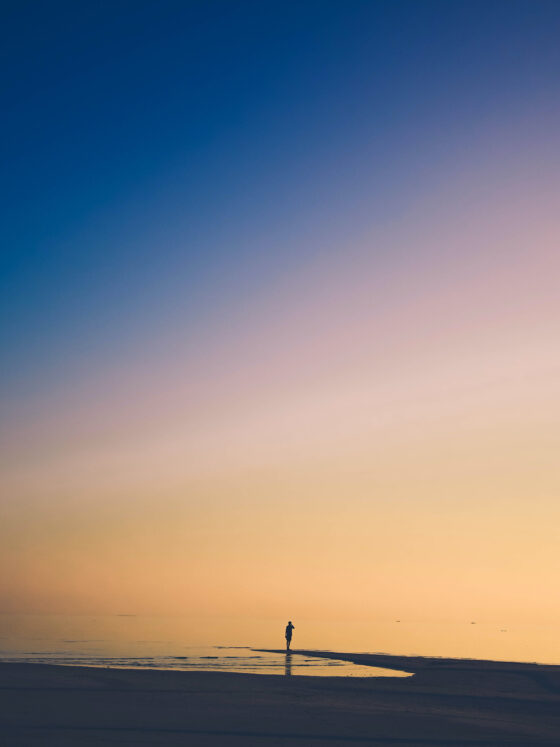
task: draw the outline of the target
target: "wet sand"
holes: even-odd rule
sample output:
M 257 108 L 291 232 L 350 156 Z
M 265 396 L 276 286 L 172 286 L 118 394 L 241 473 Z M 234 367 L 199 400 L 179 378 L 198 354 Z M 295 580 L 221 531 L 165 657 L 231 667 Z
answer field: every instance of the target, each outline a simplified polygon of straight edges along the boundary
M 200 745 L 296 747 L 307 745 L 442 745 L 560 745 L 560 666 L 397 656 L 300 651 L 307 655 L 318 655 L 415 673 L 409 678 L 356 678 L 292 677 L 225 673 L 103 669 L 35 664 L 0 664 L 0 743 L 7 746 L 46 745 Z

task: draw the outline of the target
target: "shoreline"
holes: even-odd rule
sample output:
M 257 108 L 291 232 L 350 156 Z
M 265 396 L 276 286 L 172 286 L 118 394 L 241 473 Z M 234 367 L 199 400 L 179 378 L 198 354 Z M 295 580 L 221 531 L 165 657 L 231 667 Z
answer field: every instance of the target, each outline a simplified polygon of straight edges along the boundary
M 336 659 L 410 672 L 413 677 L 342 677 L 266 675 L 227 672 L 112 668 L 0 662 L 0 735 L 5 745 L 68 747 L 75 744 L 209 745 L 254 747 L 260 745 L 301 747 L 314 744 L 441 745 L 554 745 L 560 741 L 560 666 L 556 665 L 313 651 L 295 649 L 292 653 Z
M 458 670 L 466 665 L 471 669 L 478 668 L 489 670 L 511 671 L 515 670 L 548 671 L 552 674 L 560 674 L 560 664 L 536 662 L 448 657 L 412 655 L 401 655 L 382 653 L 334 652 L 329 650 L 309 649 L 291 649 L 289 653 L 346 661 L 366 666 L 390 668 L 403 671 L 403 667 L 412 667 L 418 671 L 422 671 L 439 668 L 454 669 Z M 250 650 L 271 653 L 286 653 L 286 649 L 274 649 L 254 648 Z

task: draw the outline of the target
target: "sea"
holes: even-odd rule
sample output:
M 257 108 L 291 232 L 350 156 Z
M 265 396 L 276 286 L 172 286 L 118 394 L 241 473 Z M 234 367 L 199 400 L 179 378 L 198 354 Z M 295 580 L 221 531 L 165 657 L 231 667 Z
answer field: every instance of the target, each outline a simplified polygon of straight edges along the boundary
M 121 668 L 176 670 L 196 670 L 291 676 L 407 676 L 407 673 L 375 667 L 368 667 L 321 657 L 298 654 L 298 649 L 307 650 L 430 656 L 560 664 L 559 629 L 554 625 L 512 625 L 474 620 L 468 621 L 429 622 L 402 619 L 357 621 L 293 620 L 295 627 L 291 654 L 262 650 L 285 648 L 284 630 L 287 620 L 265 619 L 174 617 L 153 617 L 124 613 L 117 615 L 0 615 L 0 661 Z

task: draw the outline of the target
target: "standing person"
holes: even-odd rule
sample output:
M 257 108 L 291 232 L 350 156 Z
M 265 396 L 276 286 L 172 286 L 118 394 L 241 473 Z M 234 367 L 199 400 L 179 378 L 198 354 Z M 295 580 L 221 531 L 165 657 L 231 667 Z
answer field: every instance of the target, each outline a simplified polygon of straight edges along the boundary
M 290 620 L 287 625 L 285 631 L 286 644 L 286 648 L 289 652 L 292 636 L 292 632 L 295 627 Z

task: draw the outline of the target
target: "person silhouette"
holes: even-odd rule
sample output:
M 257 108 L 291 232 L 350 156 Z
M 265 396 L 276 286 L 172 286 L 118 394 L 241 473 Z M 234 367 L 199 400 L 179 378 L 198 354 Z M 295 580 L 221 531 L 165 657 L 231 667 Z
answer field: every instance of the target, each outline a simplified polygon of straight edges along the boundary
M 295 627 L 290 620 L 287 625 L 285 630 L 286 646 L 286 650 L 289 651 L 292 637 L 292 632 Z

